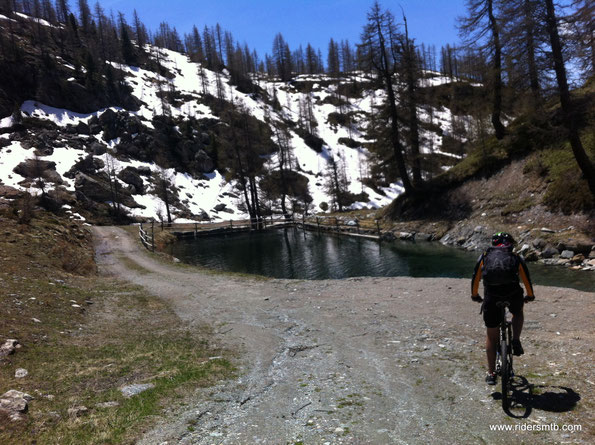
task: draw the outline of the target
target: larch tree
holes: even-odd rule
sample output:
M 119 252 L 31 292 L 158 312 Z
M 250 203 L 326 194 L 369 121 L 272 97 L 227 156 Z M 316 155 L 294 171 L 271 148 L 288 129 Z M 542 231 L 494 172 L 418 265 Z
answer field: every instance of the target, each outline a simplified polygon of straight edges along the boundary
M 331 38 L 328 46 L 327 69 L 328 74 L 334 77 L 338 77 L 340 73 L 341 69 L 340 64 L 339 47 L 335 41 Z
M 541 47 L 547 39 L 544 21 L 542 19 L 544 6 L 541 0 L 509 0 L 503 4 L 502 12 L 504 25 L 502 28 L 504 48 L 513 65 L 512 70 L 508 70 L 509 83 L 521 92 L 529 90 L 531 98 L 531 108 L 535 111 L 541 106 L 542 92 L 541 77 L 544 70 L 545 61 L 539 56 Z
M 406 99 L 409 129 L 409 137 L 411 157 L 413 186 L 418 187 L 422 185 L 420 148 L 419 123 L 417 112 L 418 103 L 417 90 L 417 85 L 419 78 L 419 65 L 414 43 L 409 37 L 406 15 L 403 12 L 404 32 L 399 38 L 401 45 L 401 61 L 406 87 Z
M 390 122 L 390 141 L 392 146 L 393 156 L 406 193 L 412 193 L 414 189 L 409 177 L 404 155 L 404 149 L 400 140 L 399 119 L 393 77 L 396 70 L 395 60 L 398 58 L 394 52 L 397 48 L 391 43 L 396 41 L 397 32 L 394 17 L 390 11 L 382 11 L 379 3 L 375 2 L 368 14 L 368 20 L 361 37 L 362 42 L 360 46 L 363 52 L 363 62 L 366 68 L 374 71 L 382 81 L 387 95 L 387 104 Z
M 495 131 L 495 135 L 497 139 L 502 139 L 505 134 L 505 128 L 501 121 L 502 107 L 502 48 L 500 35 L 501 31 L 500 20 L 496 17 L 495 0 L 466 0 L 467 16 L 460 19 L 460 32 L 467 42 L 482 42 L 487 40 L 486 46 L 490 48 L 492 52 L 492 60 L 489 79 L 489 87 L 492 92 L 492 100 L 491 121 Z
M 547 29 L 549 34 L 553 61 L 559 93 L 559 97 L 563 115 L 563 123 L 567 130 L 570 144 L 575 158 L 588 184 L 591 193 L 595 196 L 595 167 L 585 151 L 580 138 L 575 117 L 575 108 L 570 96 L 564 59 L 558 28 L 558 23 L 553 0 L 544 0 L 546 8 L 546 17 Z

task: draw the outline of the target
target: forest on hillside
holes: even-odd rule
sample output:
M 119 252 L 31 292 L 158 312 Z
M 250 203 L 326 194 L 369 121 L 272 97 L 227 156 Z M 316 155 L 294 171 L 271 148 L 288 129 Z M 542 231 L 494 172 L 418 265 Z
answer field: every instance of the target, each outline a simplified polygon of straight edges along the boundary
M 77 0 L 73 6 L 66 0 L 1 0 L 0 64 L 0 116 L 12 115 L 19 121 L 21 104 L 29 99 L 79 112 L 92 112 L 111 105 L 134 111 L 139 107 L 119 63 L 159 73 L 166 81 L 158 82 L 161 105 L 155 131 L 161 135 L 152 146 L 154 161 L 165 167 L 201 169 L 171 148 L 194 141 L 193 129 L 204 133 L 206 124 L 172 118 L 170 108 L 181 96 L 171 81 L 174 75 L 160 60 L 158 47 L 182 53 L 198 64 L 205 100 L 229 129 L 207 128 L 217 139 L 204 153 L 218 167 L 225 167 L 227 178 L 237 180 L 249 216 L 261 216 L 260 196 L 280 199 L 284 214 L 286 197 L 308 204 L 308 182 L 292 167 L 289 129 L 298 133 L 314 151 L 323 146 L 312 111 L 311 95 L 314 82 L 307 81 L 308 75 L 339 84 L 333 97 L 325 99 L 337 107 L 332 119 L 349 128 L 353 115 L 344 105 L 370 87 L 385 92 L 366 126 L 367 146 L 376 161 L 367 180 L 372 185 L 400 180 L 408 197 L 444 186 L 444 178 L 436 183 L 433 178 L 441 171 L 440 161 L 424 152 L 423 128 L 429 126 L 419 115 L 435 106 L 447 106 L 471 116 L 471 125 L 453 125 L 453 130 L 443 138 L 443 145 L 457 146 L 468 156 L 474 149 L 483 153 L 483 166 L 501 160 L 491 154 L 506 144 L 505 158 L 529 151 L 550 138 L 553 126 L 559 139 L 567 140 L 591 198 L 580 210 L 589 209 L 595 195 L 595 167 L 580 133 L 590 125 L 587 109 L 592 93 L 585 99 L 571 91 L 592 85 L 595 61 L 594 4 L 587 0 L 574 0 L 563 8 L 550 0 L 468 0 L 466 14 L 457 22 L 463 44 L 436 48 L 418 44 L 407 28 L 406 10 L 397 16 L 377 2 L 370 7 L 359 42 L 330 40 L 323 52 L 309 44 L 291 49 L 281 32 L 273 37 L 271 52 L 261 55 L 217 24 L 180 35 L 175 26 L 164 21 L 155 31 L 147 28 L 137 10 L 129 19 L 120 12 L 106 11 L 98 1 L 92 8 L 86 0 Z M 266 82 L 286 83 L 304 91 L 305 99 L 299 105 L 299 122 L 268 117 L 265 126 L 226 96 L 224 85 L 226 79 L 239 90 L 272 106 L 272 110 L 282 110 L 275 91 L 267 91 Z M 340 158 L 329 158 L 328 190 L 338 211 L 356 199 L 347 191 Z M 274 171 L 265 171 L 264 159 L 275 151 L 280 159 Z M 60 60 L 74 67 L 74 74 L 65 72 Z M 435 75 L 447 79 L 447 83 L 431 84 Z M 185 122 L 181 136 L 173 131 Z M 205 87 L 214 82 L 214 96 Z M 23 16 L 36 18 L 24 25 Z M 458 172 L 445 176 L 451 183 Z M 168 183 L 162 177 L 160 184 L 165 191 Z M 358 144 L 349 137 L 344 143 Z M 216 74 L 210 81 L 207 71 Z

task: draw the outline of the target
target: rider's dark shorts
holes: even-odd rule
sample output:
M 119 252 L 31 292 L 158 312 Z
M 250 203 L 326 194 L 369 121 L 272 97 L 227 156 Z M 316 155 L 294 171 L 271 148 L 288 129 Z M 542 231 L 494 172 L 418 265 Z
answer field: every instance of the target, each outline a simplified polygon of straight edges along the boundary
M 510 302 L 509 310 L 513 315 L 522 311 L 524 303 L 523 295 L 523 291 L 519 284 L 515 283 L 510 285 L 492 286 L 484 286 L 484 300 L 482 308 L 483 312 L 483 316 L 486 327 L 491 328 L 495 328 L 499 326 L 501 322 L 501 309 L 495 305 L 497 302 L 505 300 Z

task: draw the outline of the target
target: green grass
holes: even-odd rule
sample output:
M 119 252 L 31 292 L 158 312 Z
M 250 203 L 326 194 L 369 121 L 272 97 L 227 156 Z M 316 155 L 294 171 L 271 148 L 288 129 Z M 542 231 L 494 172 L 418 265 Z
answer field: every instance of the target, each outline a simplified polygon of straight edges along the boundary
M 544 198 L 544 202 L 551 210 L 572 213 L 578 211 L 588 211 L 595 208 L 595 200 L 588 187 L 587 183 L 583 177 L 568 142 L 560 146 L 547 149 L 533 155 L 527 162 L 523 172 L 527 174 L 532 174 L 542 178 L 548 185 Z M 585 132 L 582 137 L 583 146 L 594 163 L 595 161 L 595 137 L 592 132 Z
M 186 326 L 165 302 L 147 293 L 141 288 L 92 274 L 85 276 L 72 274 L 63 269 L 64 262 L 46 254 L 59 246 L 59 251 L 72 252 L 80 259 L 89 258 L 91 245 L 81 241 L 78 227 L 69 228 L 69 221 L 34 220 L 30 226 L 18 227 L 3 219 L 3 235 L 0 239 L 0 302 L 3 312 L 0 322 L 0 339 L 15 338 L 24 346 L 0 365 L 0 394 L 10 389 L 18 389 L 34 396 L 24 422 L 10 422 L 0 418 L 0 443 L 79 444 L 109 444 L 132 443 L 149 423 L 170 402 L 178 403 L 197 388 L 207 386 L 233 375 L 235 371 L 228 358 L 230 353 L 209 346 L 210 328 Z M 132 383 L 153 383 L 155 387 L 129 399 L 121 394 L 120 387 Z M 81 404 L 89 409 L 85 415 L 75 419 L 69 417 L 68 409 Z M 15 368 L 26 368 L 29 373 L 24 379 L 14 379 Z M 118 407 L 100 408 L 96 404 L 110 401 L 119 402 Z M 81 307 L 72 307 L 73 301 Z

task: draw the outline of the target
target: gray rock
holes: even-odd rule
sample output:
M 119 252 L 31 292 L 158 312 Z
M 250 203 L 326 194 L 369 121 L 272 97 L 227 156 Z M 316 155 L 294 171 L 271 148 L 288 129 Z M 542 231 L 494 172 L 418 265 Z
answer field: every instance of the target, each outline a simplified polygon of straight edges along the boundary
M 108 148 L 104 145 L 98 142 L 94 142 L 88 147 L 87 151 L 96 156 L 100 156 L 106 153 Z
M 433 237 L 431 234 L 425 233 L 423 233 L 419 232 L 421 233 L 416 233 L 414 239 L 417 241 L 431 241 Z
M 7 339 L 0 347 L 0 358 L 13 354 L 19 344 L 18 340 L 12 339 Z
M 404 240 L 408 240 L 408 241 L 412 240 L 416 239 L 415 238 L 414 234 L 407 232 L 400 232 L 399 235 L 399 239 Z
M 122 392 L 123 396 L 129 398 L 142 392 L 150 389 L 154 388 L 155 385 L 151 383 L 147 384 L 134 384 L 125 386 L 119 389 Z
M 194 159 L 196 163 L 196 170 L 203 173 L 208 173 L 214 171 L 215 165 L 213 161 L 203 149 L 199 149 L 194 156 Z
M 115 401 L 107 401 L 109 402 L 104 402 L 96 404 L 96 407 L 99 408 L 109 408 L 116 407 L 120 405 L 119 402 Z
M 536 248 L 537 249 L 542 249 L 546 246 L 546 242 L 542 238 L 539 238 L 535 239 L 531 242 L 532 246 Z
M 79 406 L 74 406 L 68 409 L 68 413 L 69 417 L 74 418 L 80 417 L 87 414 L 89 410 L 86 406 L 81 405 Z
M 474 230 L 475 233 L 481 233 L 483 231 L 484 227 L 480 225 L 479 225 L 475 227 Z
M 137 173 L 142 176 L 145 176 L 150 177 L 152 173 L 150 167 L 146 166 L 140 166 L 136 168 Z
M 563 250 L 560 255 L 561 258 L 564 259 L 572 259 L 574 256 L 574 252 L 570 250 Z
M 541 256 L 544 258 L 551 258 L 558 254 L 558 250 L 552 246 L 550 246 L 552 245 L 548 246 L 542 251 Z
M 380 239 L 384 241 L 393 241 L 396 239 L 395 235 L 391 232 L 385 232 L 381 234 Z
M 137 194 L 144 194 L 144 184 L 143 180 L 138 173 L 138 171 L 133 167 L 127 167 L 118 173 L 118 178 L 124 182 L 128 184 L 133 186 Z
M 26 178 L 37 178 L 41 177 L 50 180 L 46 177 L 51 171 L 55 172 L 56 167 L 56 163 L 51 161 L 46 161 L 38 158 L 36 159 L 28 159 L 22 162 L 16 166 L 13 170 L 16 173 Z
M 28 371 L 26 369 L 22 368 L 17 368 L 15 371 L 15 378 L 23 378 L 27 376 L 28 375 Z
M 9 416 L 12 421 L 16 421 L 24 419 L 24 413 L 26 413 L 28 409 L 28 402 L 34 399 L 33 397 L 26 393 L 15 390 L 9 390 L 0 396 L 0 412 L 1 412 Z
M 530 248 L 529 244 L 523 244 L 519 251 L 520 254 L 525 254 Z
M 220 203 L 221 204 L 217 204 L 214 208 L 214 211 L 221 211 L 225 209 L 226 208 L 226 204 Z
M 542 229 L 541 227 L 541 232 L 548 233 L 555 233 L 555 231 L 551 229 L 544 227 Z
M 88 125 L 85 123 L 81 121 L 76 125 L 75 129 L 78 134 L 83 134 L 88 135 L 90 134 L 90 130 Z

